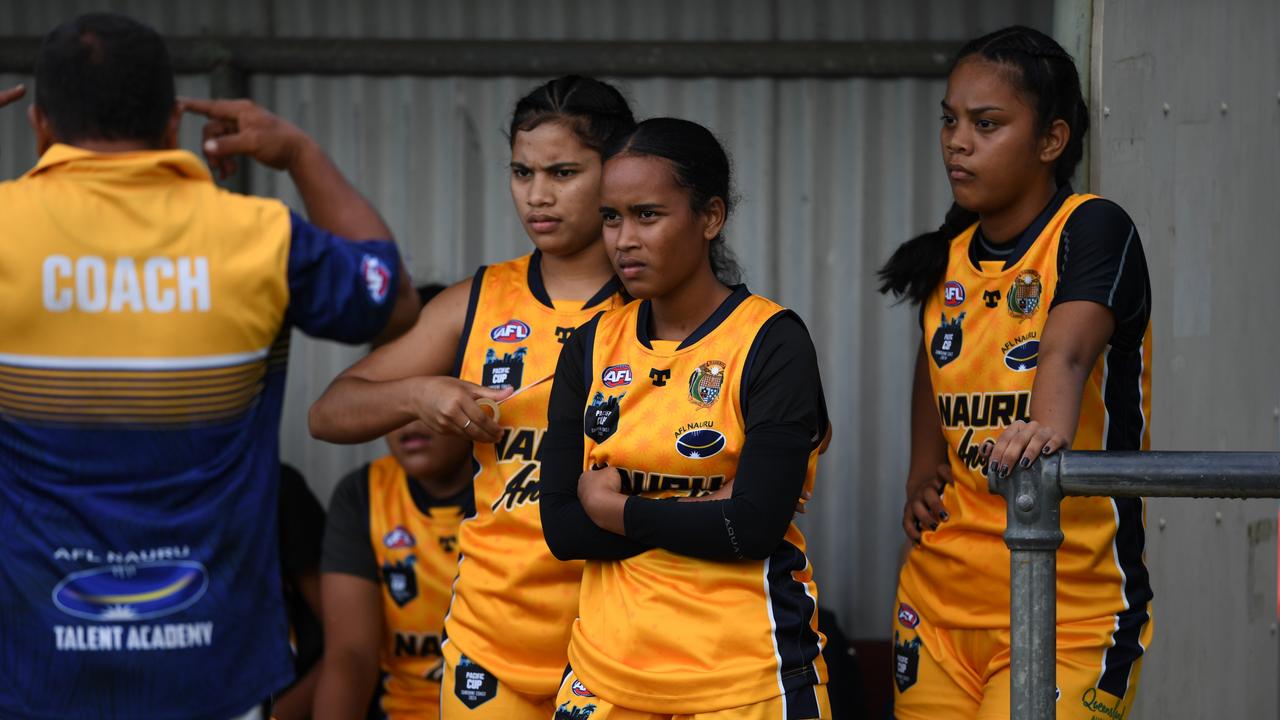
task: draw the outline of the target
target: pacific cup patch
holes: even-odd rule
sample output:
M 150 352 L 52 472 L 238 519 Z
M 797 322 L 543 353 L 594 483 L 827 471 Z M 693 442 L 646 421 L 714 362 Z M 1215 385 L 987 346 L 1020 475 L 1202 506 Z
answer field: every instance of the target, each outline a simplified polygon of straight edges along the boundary
M 598 707 L 594 704 L 589 704 L 580 707 L 575 704 L 571 705 L 572 701 L 566 701 L 557 707 L 554 716 L 553 720 L 588 720 Z
M 1011 316 L 1022 319 L 1030 318 L 1039 307 L 1042 293 L 1042 285 L 1039 273 L 1034 270 L 1027 269 L 1019 272 L 1015 278 L 1007 294 L 1007 303 Z
M 584 417 L 584 433 L 597 443 L 602 443 L 610 437 L 617 431 L 620 414 L 620 401 L 626 394 L 606 397 L 602 392 L 597 392 L 586 410 Z
M 463 655 L 455 672 L 455 695 L 464 705 L 473 710 L 496 696 L 498 688 L 497 678 L 482 667 Z
M 719 396 L 724 382 L 726 371 L 726 363 L 716 360 L 712 360 L 703 363 L 692 373 L 689 382 L 689 396 L 691 401 L 700 407 L 709 408 L 715 403 Z
M 414 566 L 417 558 L 411 555 L 405 559 L 394 563 L 388 562 L 381 567 L 384 584 L 388 593 L 397 606 L 403 607 L 418 596 L 418 591 Z
M 953 320 L 948 320 L 945 313 L 942 313 L 940 323 L 932 338 L 931 347 L 931 354 L 938 368 L 942 368 L 959 357 L 962 349 L 963 338 L 962 325 L 966 313 L 962 312 Z
M 519 389 L 521 385 L 524 366 L 524 360 L 527 354 L 527 348 L 521 346 L 512 353 L 504 353 L 500 359 L 493 348 L 486 350 L 485 361 L 482 373 L 482 385 L 492 389 L 508 388 Z
M 895 631 L 894 678 L 899 692 L 905 692 L 916 683 L 918 678 L 920 643 L 919 637 L 906 642 L 899 642 L 899 634 Z

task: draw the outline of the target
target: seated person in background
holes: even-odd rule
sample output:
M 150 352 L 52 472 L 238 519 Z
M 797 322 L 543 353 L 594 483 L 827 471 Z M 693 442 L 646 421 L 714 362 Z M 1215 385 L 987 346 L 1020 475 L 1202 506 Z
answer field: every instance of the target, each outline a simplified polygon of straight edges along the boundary
M 471 441 L 460 436 L 431 434 L 419 420 L 390 433 L 386 439 L 391 452 L 343 478 L 331 501 L 321 564 L 325 649 L 315 707 L 315 718 L 352 718 L 363 716 L 437 718 L 442 667 L 440 639 L 458 561 L 457 534 L 463 518 L 473 515 Z M 424 304 L 441 287 L 420 288 Z
M 323 651 L 323 638 L 320 622 L 320 559 L 325 527 L 325 511 L 297 469 L 282 462 L 280 470 L 279 509 L 279 536 L 282 580 L 296 680 L 273 699 L 272 716 L 277 720 L 305 720 L 312 715 L 312 703 L 319 674 L 319 661 Z

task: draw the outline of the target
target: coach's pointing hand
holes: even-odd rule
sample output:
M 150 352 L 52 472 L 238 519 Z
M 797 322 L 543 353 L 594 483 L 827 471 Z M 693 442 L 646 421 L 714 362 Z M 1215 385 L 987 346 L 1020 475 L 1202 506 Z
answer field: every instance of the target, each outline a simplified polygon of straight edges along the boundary
M 208 100 L 183 98 L 179 103 L 183 111 L 201 115 L 209 119 L 203 127 L 202 149 L 209 164 L 223 179 L 235 171 L 234 156 L 245 155 L 267 166 L 279 170 L 289 170 L 304 148 L 312 140 L 301 129 L 249 100 Z
M 25 85 L 20 84 L 0 92 L 0 107 L 6 106 L 15 102 L 24 96 L 26 91 Z

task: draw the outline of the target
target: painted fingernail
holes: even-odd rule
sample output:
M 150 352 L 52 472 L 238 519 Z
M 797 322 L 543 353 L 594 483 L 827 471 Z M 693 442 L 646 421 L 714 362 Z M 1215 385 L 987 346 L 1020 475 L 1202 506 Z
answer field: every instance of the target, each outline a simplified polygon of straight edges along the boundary
M 949 520 L 949 514 L 945 511 L 944 511 L 940 513 L 941 520 L 945 521 Z
M 931 530 L 937 531 L 938 525 L 935 521 L 930 524 Z
M 1052 449 L 1050 445 L 1046 445 L 1042 450 L 1042 454 L 1045 455 L 1049 455 L 1052 451 Z
M 1000 477 L 1007 477 L 1009 473 L 1009 467 L 1006 463 L 1000 466 L 999 473 Z
M 1024 468 L 1028 467 L 1031 462 L 1029 458 L 1023 457 L 1020 462 L 1020 466 Z

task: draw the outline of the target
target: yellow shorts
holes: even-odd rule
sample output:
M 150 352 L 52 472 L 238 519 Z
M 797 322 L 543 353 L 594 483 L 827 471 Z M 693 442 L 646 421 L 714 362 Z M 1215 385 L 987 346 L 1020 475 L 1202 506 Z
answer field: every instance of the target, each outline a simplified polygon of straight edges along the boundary
M 440 717 L 444 720 L 550 720 L 555 712 L 554 696 L 531 696 L 517 692 L 500 682 L 496 677 L 461 653 L 453 643 L 446 643 L 443 648 L 444 662 L 441 692 Z
M 896 720 L 935 720 L 939 719 L 1008 720 L 1010 714 L 1010 629 L 939 629 L 917 614 L 899 587 L 894 623 L 894 708 Z M 1132 632 L 1120 634 L 1117 615 L 1057 625 L 1057 720 L 1125 720 L 1136 696 L 1143 654 L 1152 637 L 1149 605 L 1145 624 L 1129 626 Z M 1125 637 L 1137 637 L 1137 642 L 1125 641 Z
M 565 677 L 555 700 L 556 705 L 553 720 L 652 720 L 832 720 L 826 685 L 814 685 L 757 703 L 717 711 L 678 715 L 658 714 L 619 707 L 598 696 L 593 695 L 570 669 Z

